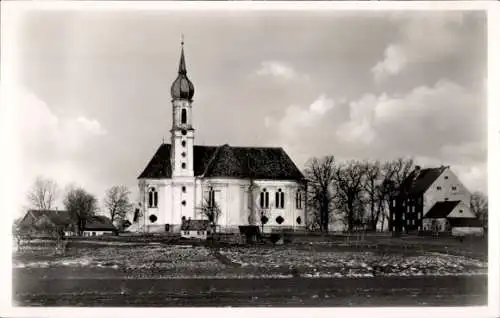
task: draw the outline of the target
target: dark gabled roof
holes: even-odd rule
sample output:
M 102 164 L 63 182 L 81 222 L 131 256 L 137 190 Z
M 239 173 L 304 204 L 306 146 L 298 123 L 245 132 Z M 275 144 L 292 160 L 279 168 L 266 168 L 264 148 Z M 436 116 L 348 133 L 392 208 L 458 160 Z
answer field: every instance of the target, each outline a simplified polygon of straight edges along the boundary
M 448 167 L 441 166 L 443 167 L 421 169 L 419 170 L 415 169 L 405 180 L 402 185 L 402 190 L 404 194 L 411 196 L 418 196 L 424 194 L 430 187 Z
M 481 221 L 477 218 L 448 218 L 449 222 L 452 227 L 482 227 Z
M 20 226 L 37 226 L 37 222 L 44 220 L 49 222 L 56 226 L 64 227 L 68 227 L 74 223 L 72 218 L 68 211 L 60 210 L 29 210 L 23 219 L 19 223 Z
M 431 209 L 426 213 L 424 217 L 427 218 L 446 218 L 459 203 L 461 201 L 442 201 L 444 202 L 439 202 L 435 203 Z
M 211 177 L 222 177 L 283 180 L 302 180 L 305 178 L 290 158 L 282 148 L 238 147 L 234 147 L 227 145 L 217 147 L 213 146 L 194 146 L 194 172 L 195 176 Z M 138 178 L 151 178 L 155 179 L 164 178 L 171 178 L 171 169 L 170 158 L 171 144 L 162 144 L 144 170 Z
M 207 230 L 210 224 L 208 220 L 185 220 L 181 225 L 181 231 L 198 231 Z
M 88 231 L 94 230 L 98 231 L 99 230 L 107 230 L 112 231 L 116 230 L 116 228 L 108 217 L 100 215 L 95 215 L 97 216 L 92 216 L 86 223 L 84 227 L 84 230 L 90 230 Z

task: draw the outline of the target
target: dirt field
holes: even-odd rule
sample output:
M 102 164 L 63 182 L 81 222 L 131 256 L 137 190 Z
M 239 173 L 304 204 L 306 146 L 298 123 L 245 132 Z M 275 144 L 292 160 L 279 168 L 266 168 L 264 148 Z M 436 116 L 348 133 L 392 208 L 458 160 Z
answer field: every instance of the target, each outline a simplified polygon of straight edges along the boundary
M 486 305 L 487 278 L 483 276 L 459 277 L 392 277 L 360 278 L 338 278 L 244 279 L 132 279 L 110 278 L 109 274 L 101 274 L 103 278 L 70 278 L 64 279 L 40 278 L 41 273 L 36 270 L 28 273 L 25 269 L 23 273 L 15 273 L 14 286 L 15 284 L 14 304 L 22 306 L 158 306 L 164 307 L 195 306 L 228 306 L 237 307 L 260 306 L 277 306 L 281 307 L 294 306 L 336 307 L 355 306 L 476 306 Z
M 247 247 L 232 245 L 212 247 L 186 242 L 179 244 L 160 242 L 142 243 L 122 241 L 70 241 L 65 256 L 55 255 L 51 242 L 34 241 L 22 251 L 13 254 L 14 299 L 17 305 L 40 306 L 88 306 L 97 304 L 107 306 L 214 306 L 299 306 L 442 305 L 483 305 L 486 300 L 487 256 L 469 243 L 450 241 L 446 244 L 438 244 L 434 241 L 414 240 L 404 244 L 393 240 L 363 243 L 365 244 L 347 245 L 341 240 L 320 240 L 274 247 L 270 246 Z

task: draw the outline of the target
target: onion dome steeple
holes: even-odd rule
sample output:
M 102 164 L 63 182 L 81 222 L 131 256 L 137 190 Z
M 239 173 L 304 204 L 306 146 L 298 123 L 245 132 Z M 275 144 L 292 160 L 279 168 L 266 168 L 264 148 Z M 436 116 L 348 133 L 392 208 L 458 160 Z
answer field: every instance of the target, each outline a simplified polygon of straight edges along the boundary
M 171 93 L 172 99 L 183 99 L 192 100 L 194 93 L 194 86 L 187 76 L 186 66 L 184 54 L 184 42 L 182 39 L 181 46 L 181 55 L 179 65 L 178 75 L 176 79 L 173 83 L 171 87 Z

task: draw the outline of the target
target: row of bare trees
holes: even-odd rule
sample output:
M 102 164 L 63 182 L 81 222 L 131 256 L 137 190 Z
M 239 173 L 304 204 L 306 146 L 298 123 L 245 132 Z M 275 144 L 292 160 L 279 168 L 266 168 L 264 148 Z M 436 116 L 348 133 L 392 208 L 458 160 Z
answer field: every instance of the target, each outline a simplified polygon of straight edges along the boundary
M 312 230 L 328 231 L 328 225 L 336 221 L 342 222 L 344 229 L 350 232 L 359 228 L 383 231 L 389 220 L 389 211 L 391 196 L 396 191 L 415 168 L 413 160 L 408 158 L 399 158 L 391 161 L 383 162 L 354 161 L 337 162 L 333 156 L 327 156 L 322 158 L 312 158 L 306 165 L 305 174 L 308 181 L 308 187 L 307 202 L 310 214 L 308 227 Z M 486 195 L 479 192 L 473 192 L 471 200 L 471 209 L 486 226 L 487 224 L 488 203 Z
M 312 230 L 328 231 L 328 225 L 336 221 L 340 221 L 348 231 L 352 231 L 359 227 L 375 229 L 384 226 L 384 221 L 388 219 L 388 209 L 391 192 L 399 186 L 415 167 L 412 159 L 401 158 L 383 163 L 379 162 L 355 161 L 337 162 L 333 156 L 327 156 L 322 158 L 312 158 L 306 165 L 305 174 L 308 181 L 308 192 L 307 203 L 311 214 L 309 226 Z
M 88 220 L 99 211 L 99 205 L 96 196 L 88 192 L 83 188 L 72 185 L 67 186 L 63 192 L 54 180 L 49 178 L 38 176 L 27 195 L 30 208 L 41 210 L 49 210 L 53 208 L 56 201 L 62 193 L 62 201 L 65 208 L 74 218 L 78 230 L 81 234 Z M 110 218 L 113 223 L 120 223 L 125 221 L 128 212 L 133 208 L 129 198 L 130 192 L 126 186 L 113 186 L 106 191 L 103 203 L 106 215 Z

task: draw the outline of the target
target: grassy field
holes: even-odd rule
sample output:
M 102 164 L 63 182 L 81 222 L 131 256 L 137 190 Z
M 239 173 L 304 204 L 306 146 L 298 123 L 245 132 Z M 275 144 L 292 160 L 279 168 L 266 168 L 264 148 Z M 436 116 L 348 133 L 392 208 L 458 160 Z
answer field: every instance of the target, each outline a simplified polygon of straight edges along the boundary
M 171 306 L 187 303 L 203 305 L 294 305 L 323 305 L 339 306 L 353 301 L 357 306 L 373 304 L 418 305 L 483 304 L 486 298 L 485 275 L 487 271 L 486 245 L 480 240 L 459 241 L 454 239 L 368 237 L 362 242 L 347 241 L 345 237 L 329 236 L 310 239 L 303 237 L 281 246 L 264 245 L 248 246 L 221 243 L 216 246 L 161 237 L 141 241 L 128 238 L 114 238 L 87 240 L 70 240 L 64 255 L 55 255 L 52 241 L 33 241 L 20 252 L 13 252 L 14 298 L 19 305 L 89 305 L 93 304 Z M 172 289 L 160 286 L 181 286 Z M 213 300 L 215 294 L 220 301 Z

